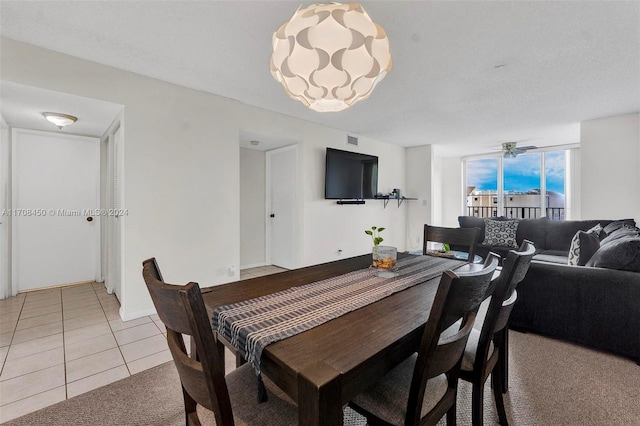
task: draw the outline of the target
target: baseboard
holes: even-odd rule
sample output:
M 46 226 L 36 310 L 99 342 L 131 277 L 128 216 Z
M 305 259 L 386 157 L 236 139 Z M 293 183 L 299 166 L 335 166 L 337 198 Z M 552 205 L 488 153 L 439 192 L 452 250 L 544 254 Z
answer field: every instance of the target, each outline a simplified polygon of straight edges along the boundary
M 257 263 L 245 265 L 241 265 L 240 267 L 240 270 L 248 269 L 253 268 L 267 266 L 266 262 L 261 262 Z
M 157 313 L 155 308 L 148 309 L 146 310 L 133 312 L 129 313 L 125 313 L 122 307 L 120 307 L 119 312 L 120 318 L 121 316 L 122 321 L 128 321 L 140 318 L 146 316 L 148 316 L 153 315 Z

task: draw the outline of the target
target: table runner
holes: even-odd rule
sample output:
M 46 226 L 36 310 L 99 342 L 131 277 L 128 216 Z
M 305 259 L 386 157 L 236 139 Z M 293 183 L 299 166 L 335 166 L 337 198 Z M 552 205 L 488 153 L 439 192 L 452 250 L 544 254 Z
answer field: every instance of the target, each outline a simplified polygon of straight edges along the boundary
M 459 260 L 426 256 L 410 256 L 397 261 L 398 276 L 391 278 L 377 277 L 373 268 L 367 268 L 256 298 L 215 308 L 212 317 L 212 327 L 232 344 L 249 363 L 260 373 L 260 360 L 263 349 L 269 344 L 292 336 L 322 324 L 349 312 L 375 302 L 394 293 L 439 276 L 446 270 L 456 268 L 466 263 Z

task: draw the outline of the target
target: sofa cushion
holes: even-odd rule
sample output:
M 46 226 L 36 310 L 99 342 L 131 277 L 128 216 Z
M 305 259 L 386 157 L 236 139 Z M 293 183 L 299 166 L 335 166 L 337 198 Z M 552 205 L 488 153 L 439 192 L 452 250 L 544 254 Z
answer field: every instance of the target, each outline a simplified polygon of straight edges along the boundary
M 589 266 L 628 271 L 640 272 L 640 236 L 625 236 L 601 245 L 600 247 L 585 266 Z
M 633 227 L 637 226 L 634 219 L 623 219 L 621 220 L 615 220 L 604 226 L 604 232 L 608 235 L 615 231 L 616 230 L 626 225 Z
M 602 227 L 599 223 L 585 232 L 581 230 L 576 233 L 572 239 L 568 255 L 568 264 L 574 266 L 584 266 L 585 264 L 600 246 L 600 236 L 602 232 Z
M 519 220 L 519 223 L 516 236 L 516 241 L 519 246 L 525 239 L 531 241 L 535 246 L 537 251 L 544 250 L 545 246 L 546 230 L 547 223 L 549 220 L 545 217 L 534 219 L 523 219 Z
M 599 234 L 602 228 L 598 225 L 595 227 L 587 231 L 578 231 L 572 240 L 570 250 L 568 256 L 568 264 L 574 266 L 584 266 L 591 258 L 600 247 L 600 243 Z
M 542 253 L 536 254 L 532 259 L 540 262 L 551 263 L 566 265 L 568 261 L 568 257 L 565 255 L 553 254 Z
M 499 220 L 485 219 L 485 234 L 483 244 L 485 245 L 517 248 L 516 236 L 518 225 L 518 220 Z
M 477 242 L 480 245 L 484 239 L 485 231 L 485 222 L 484 218 L 472 216 L 459 216 L 458 221 L 461 228 L 471 228 L 476 227 L 480 229 Z
M 570 248 L 572 239 L 579 229 L 585 231 L 602 222 L 599 220 L 586 220 L 566 221 L 547 220 L 546 237 L 544 248 L 548 250 L 563 250 L 568 252 Z

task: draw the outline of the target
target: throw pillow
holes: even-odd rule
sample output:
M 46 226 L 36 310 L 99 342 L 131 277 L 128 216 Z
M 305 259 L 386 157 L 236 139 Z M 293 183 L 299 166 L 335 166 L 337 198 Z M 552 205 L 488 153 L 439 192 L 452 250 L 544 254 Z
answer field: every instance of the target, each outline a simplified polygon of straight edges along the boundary
M 600 248 L 600 234 L 603 228 L 598 224 L 586 231 L 579 230 L 572 239 L 568 256 L 568 264 L 574 266 L 584 266 L 591 257 Z
M 586 266 L 589 266 L 629 271 L 640 272 L 640 237 L 624 237 L 610 242 L 601 246 L 598 250 L 587 263 Z
M 636 236 L 640 235 L 640 229 L 633 227 L 629 225 L 625 224 L 610 233 L 604 238 L 601 240 L 601 244 L 605 244 L 612 241 L 616 240 L 620 238 Z
M 513 248 L 517 248 L 516 236 L 518 224 L 518 220 L 499 220 L 485 219 L 485 238 L 482 244 L 490 246 L 497 246 Z
M 622 220 L 617 220 L 613 221 L 604 227 L 604 232 L 608 235 L 612 233 L 614 231 L 626 225 L 628 225 L 634 228 L 636 224 L 634 219 L 624 219 Z

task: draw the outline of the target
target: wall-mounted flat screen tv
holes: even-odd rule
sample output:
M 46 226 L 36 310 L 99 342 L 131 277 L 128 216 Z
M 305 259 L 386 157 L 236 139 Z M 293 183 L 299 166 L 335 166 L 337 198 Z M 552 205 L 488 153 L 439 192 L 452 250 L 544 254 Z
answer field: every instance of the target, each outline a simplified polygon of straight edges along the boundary
M 378 183 L 378 157 L 376 156 L 340 150 L 327 147 L 326 152 L 325 195 L 325 199 L 374 199 L 377 193 Z

